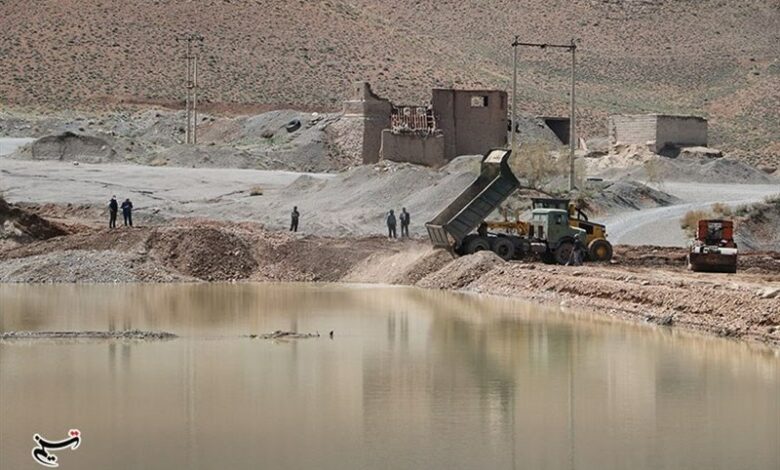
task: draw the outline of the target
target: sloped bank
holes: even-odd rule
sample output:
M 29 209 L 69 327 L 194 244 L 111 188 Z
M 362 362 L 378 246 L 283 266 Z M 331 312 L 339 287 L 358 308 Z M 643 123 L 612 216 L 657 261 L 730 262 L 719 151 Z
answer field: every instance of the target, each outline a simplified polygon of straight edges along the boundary
M 440 289 L 470 291 L 585 307 L 608 315 L 780 346 L 780 253 L 762 253 L 743 257 L 743 273 L 735 276 L 694 274 L 684 270 L 680 250 L 646 247 L 641 249 L 616 247 L 616 264 L 575 267 L 551 266 L 533 262 L 505 262 L 489 252 L 453 259 L 446 253 L 431 249 L 424 240 L 388 240 L 382 237 L 348 238 L 327 238 L 266 231 L 257 225 L 182 220 L 174 226 L 109 230 L 103 229 L 50 238 L 0 252 L 0 282 L 139 282 L 278 281 L 381 283 Z

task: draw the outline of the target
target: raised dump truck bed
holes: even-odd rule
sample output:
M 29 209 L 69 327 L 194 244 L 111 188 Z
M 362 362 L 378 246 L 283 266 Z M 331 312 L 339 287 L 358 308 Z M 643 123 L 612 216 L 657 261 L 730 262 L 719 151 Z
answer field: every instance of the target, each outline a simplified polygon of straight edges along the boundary
M 477 228 L 479 224 L 519 187 L 519 183 L 509 167 L 508 162 L 512 151 L 503 149 L 495 149 L 488 152 L 481 162 L 481 172 L 477 179 L 468 187 L 451 203 L 432 220 L 425 224 L 430 238 L 435 247 L 451 249 L 459 247 L 466 236 Z

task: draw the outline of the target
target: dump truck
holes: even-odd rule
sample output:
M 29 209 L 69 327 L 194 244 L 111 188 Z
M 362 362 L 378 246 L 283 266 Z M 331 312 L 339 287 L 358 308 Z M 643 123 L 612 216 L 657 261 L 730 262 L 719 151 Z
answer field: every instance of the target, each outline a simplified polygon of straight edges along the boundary
M 690 243 L 687 258 L 689 269 L 696 272 L 710 272 L 737 273 L 737 245 L 733 239 L 734 231 L 733 220 L 722 220 L 706 219 L 698 220 L 695 237 Z
M 531 220 L 499 223 L 503 228 L 511 228 L 510 233 L 488 233 L 488 227 L 497 227 L 495 222 L 488 223 L 484 220 L 509 197 L 521 185 L 508 166 L 511 150 L 493 149 L 483 157 L 480 176 L 431 221 L 425 224 L 433 247 L 445 248 L 455 255 L 465 255 L 489 249 L 504 259 L 520 259 L 532 253 L 538 254 L 545 262 L 556 262 L 564 264 L 568 261 L 577 235 L 584 243 L 589 235 L 588 230 L 570 224 L 569 207 L 538 207 L 533 209 Z M 607 259 L 611 258 L 612 249 L 610 244 Z M 598 260 L 605 260 L 603 255 Z

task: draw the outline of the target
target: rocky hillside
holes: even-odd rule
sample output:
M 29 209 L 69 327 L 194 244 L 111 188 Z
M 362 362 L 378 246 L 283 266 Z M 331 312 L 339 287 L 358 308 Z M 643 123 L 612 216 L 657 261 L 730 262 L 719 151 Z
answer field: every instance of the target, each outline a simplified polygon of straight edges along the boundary
M 612 112 L 696 112 L 710 117 L 712 143 L 755 163 L 780 154 L 780 65 L 776 46 L 780 41 L 780 7 L 777 0 L 440 0 L 331 0 L 315 1 L 266 0 L 258 1 L 224 0 L 175 1 L 169 0 L 35 0 L 2 0 L 0 12 L 0 103 L 51 108 L 109 106 L 119 102 L 179 105 L 183 96 L 183 45 L 175 40 L 184 31 L 198 31 L 206 37 L 201 60 L 203 96 L 213 110 L 234 112 L 284 107 L 326 110 L 338 109 L 350 81 L 370 79 L 378 92 L 403 103 L 425 100 L 432 86 L 485 87 L 509 88 L 511 60 L 509 45 L 514 34 L 528 41 L 568 42 L 572 36 L 581 39 L 579 61 L 581 131 L 586 137 L 606 133 L 605 116 Z M 521 50 L 521 109 L 530 113 L 565 113 L 569 58 L 561 51 Z

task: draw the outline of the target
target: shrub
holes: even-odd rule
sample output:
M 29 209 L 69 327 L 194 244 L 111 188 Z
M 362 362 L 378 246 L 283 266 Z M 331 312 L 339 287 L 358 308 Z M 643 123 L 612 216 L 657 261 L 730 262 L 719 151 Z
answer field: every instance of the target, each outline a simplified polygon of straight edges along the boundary
M 714 215 L 723 218 L 729 218 L 733 216 L 733 212 L 731 208 L 727 205 L 723 203 L 713 203 L 711 209 Z
M 681 227 L 689 236 L 693 236 L 695 234 L 698 223 L 699 220 L 711 218 L 711 214 L 707 211 L 697 210 L 693 210 L 687 212 L 681 219 L 680 223 Z

